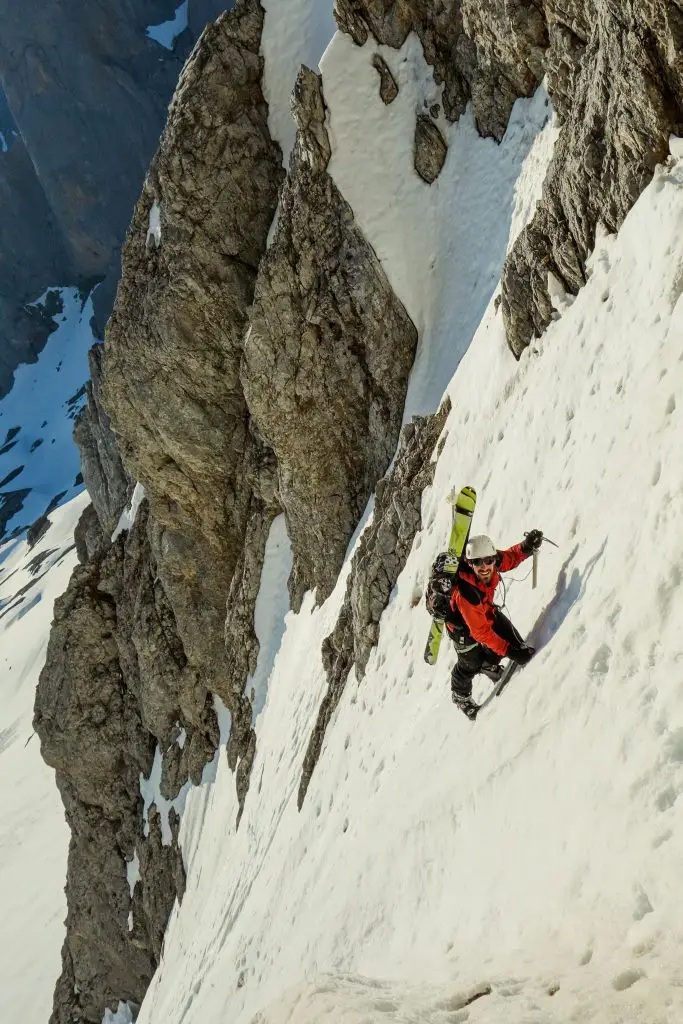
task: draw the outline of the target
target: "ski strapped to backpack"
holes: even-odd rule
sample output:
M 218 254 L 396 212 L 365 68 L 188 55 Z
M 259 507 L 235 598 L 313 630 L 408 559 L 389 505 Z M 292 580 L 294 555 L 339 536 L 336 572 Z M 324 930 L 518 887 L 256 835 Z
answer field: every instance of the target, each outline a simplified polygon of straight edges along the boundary
M 452 506 L 452 525 L 447 551 L 439 555 L 434 563 L 425 595 L 427 607 L 433 618 L 424 655 L 426 662 L 432 666 L 437 662 L 444 626 L 444 619 L 449 607 L 450 595 L 462 555 L 466 545 L 476 504 L 476 491 L 470 487 L 465 487 L 458 493 L 452 492 L 448 499 Z

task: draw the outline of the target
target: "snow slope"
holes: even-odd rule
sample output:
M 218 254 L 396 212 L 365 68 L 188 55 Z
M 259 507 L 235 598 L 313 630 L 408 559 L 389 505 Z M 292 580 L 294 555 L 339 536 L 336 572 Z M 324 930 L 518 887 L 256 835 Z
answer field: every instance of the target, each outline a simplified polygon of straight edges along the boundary
M 517 102 L 501 145 L 478 136 L 471 109 L 452 126 L 441 113 L 438 123 L 449 146 L 446 161 L 438 179 L 430 186 L 413 171 L 415 115 L 442 105 L 442 86 L 436 87 L 419 39 L 411 33 L 400 51 L 377 45 L 371 37 L 363 48 L 355 45 L 349 36 L 337 31 L 321 62 L 333 154 L 328 170 L 354 212 L 355 219 L 381 261 L 390 282 L 418 329 L 420 340 L 405 407 L 404 422 L 434 410 L 477 329 L 502 272 L 514 206 L 515 185 L 530 148 L 540 129 L 548 122 L 551 111 L 546 91 L 540 88 L 532 100 Z M 379 77 L 371 59 L 378 52 L 391 70 L 399 90 L 395 101 L 385 106 L 379 94 Z M 557 129 L 549 123 L 544 152 L 551 151 Z
M 382 621 L 380 642 L 361 684 L 351 677 L 330 728 L 301 813 L 295 807 L 304 752 L 325 687 L 319 646 L 334 624 L 346 580 L 317 611 L 309 594 L 299 615 L 289 614 L 258 725 L 259 741 L 250 791 L 238 833 L 233 780 L 222 757 L 214 785 L 188 795 L 181 835 L 189 871 L 186 897 L 171 919 L 162 962 L 141 1011 L 140 1024 L 196 1024 L 223 1019 L 239 1024 L 342 1024 L 381 1021 L 547 1024 L 576 1020 L 598 1024 L 675 1024 L 683 1016 L 683 925 L 679 912 L 683 833 L 683 614 L 680 496 L 683 480 L 680 450 L 683 365 L 683 160 L 671 160 L 642 195 L 617 237 L 600 238 L 587 286 L 575 300 L 557 294 L 558 317 L 544 337 L 515 364 L 506 348 L 502 321 L 493 300 L 448 389 L 453 403 L 433 484 L 423 498 L 423 526 Z M 434 670 L 421 660 L 429 621 L 420 595 L 430 563 L 448 535 L 448 491 L 467 482 L 480 491 L 475 524 L 506 547 L 532 527 L 541 527 L 560 547 L 544 547 L 536 591 L 523 564 L 508 580 L 506 604 L 514 620 L 538 648 L 537 657 L 473 725 L 450 704 L 447 679 L 454 655 L 446 649 Z M 547 140 L 539 139 L 518 179 L 513 233 L 533 209 L 547 159 Z M 445 290 L 431 322 L 451 316 Z M 429 267 L 418 263 L 414 270 L 428 288 Z
M 39 1024 L 49 1019 L 55 982 L 61 968 L 60 954 L 67 906 L 63 894 L 69 836 L 53 773 L 41 760 L 38 738 L 32 735 L 33 706 L 39 674 L 44 662 L 55 598 L 65 590 L 77 557 L 73 548 L 73 530 L 89 499 L 85 491 L 51 514 L 52 527 L 30 551 L 25 540 L 14 540 L 0 550 L 0 907 L 0 1019 L 8 1024 L 21 1021 Z
M 72 532 L 89 499 L 79 478 L 79 454 L 72 438 L 75 417 L 85 401 L 84 386 L 89 374 L 87 352 L 94 340 L 90 328 L 92 301 L 83 302 L 75 289 L 50 289 L 60 294 L 63 310 L 55 318 L 58 326 L 35 363 L 18 368 L 12 390 L 0 403 L 0 436 L 6 439 L 0 451 L 0 509 L 14 490 L 23 491 L 22 505 L 7 521 L 7 535 L 18 534 L 0 545 L 0 908 L 0 1021 L 45 1023 L 50 1015 L 55 981 L 59 974 L 66 905 L 63 893 L 69 836 L 53 773 L 42 761 L 38 739 L 31 733 L 36 684 L 45 658 L 55 598 L 65 590 L 76 559 Z M 31 549 L 26 543 L 25 529 L 51 505 L 49 529 Z

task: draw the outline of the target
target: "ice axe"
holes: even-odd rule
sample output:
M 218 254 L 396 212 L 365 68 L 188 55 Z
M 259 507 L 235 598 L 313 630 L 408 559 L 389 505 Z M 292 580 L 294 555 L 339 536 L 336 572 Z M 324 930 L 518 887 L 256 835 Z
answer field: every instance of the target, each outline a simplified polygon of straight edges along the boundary
M 536 589 L 537 585 L 538 569 L 538 554 L 539 548 L 534 548 L 532 556 L 532 589 Z M 542 542 L 544 541 L 551 544 L 553 546 L 558 547 L 560 546 L 544 535 L 542 537 Z

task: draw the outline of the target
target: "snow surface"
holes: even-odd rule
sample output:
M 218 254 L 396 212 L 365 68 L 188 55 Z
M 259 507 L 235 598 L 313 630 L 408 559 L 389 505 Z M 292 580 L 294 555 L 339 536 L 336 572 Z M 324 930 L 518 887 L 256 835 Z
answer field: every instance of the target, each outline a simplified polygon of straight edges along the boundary
M 146 27 L 146 35 L 154 40 L 168 50 L 173 50 L 176 38 L 188 27 L 188 0 L 183 0 L 175 11 L 174 18 L 157 25 L 150 25 Z
M 32 721 L 36 686 L 45 657 L 55 598 L 65 590 L 77 557 L 73 545 L 73 528 L 89 500 L 85 492 L 51 514 L 52 527 L 30 551 L 25 540 L 15 540 L 0 547 L 0 907 L 0 994 L 0 1019 L 4 1022 L 46 1022 L 50 1015 L 55 981 L 61 969 L 60 952 L 64 934 L 65 901 L 63 892 L 69 836 L 53 773 L 41 760 L 38 738 L 33 734 Z M 2 410 L 11 395 L 0 404 Z
M 89 374 L 87 353 L 94 340 L 89 325 L 93 310 L 90 299 L 84 304 L 75 289 L 49 289 L 60 293 L 64 311 L 56 317 L 57 326 L 35 364 L 18 367 L 11 392 L 0 401 L 0 439 L 6 438 L 0 458 L 0 477 L 4 480 L 21 466 L 21 472 L 1 487 L 3 493 L 16 489 L 30 490 L 23 507 L 8 523 L 9 533 L 33 522 L 54 501 L 58 506 L 49 513 L 50 528 L 31 550 L 22 536 L 0 543 L 0 907 L 0 1021 L 45 1022 L 50 1016 L 55 982 L 61 970 L 60 952 L 64 934 L 65 901 L 63 893 L 69 836 L 53 773 L 41 759 L 38 739 L 33 733 L 32 724 L 35 690 L 46 652 L 55 598 L 64 592 L 76 560 L 72 531 L 90 499 L 77 478 L 80 470 L 78 452 L 72 438 L 75 417 L 85 401 L 84 384 Z M 35 304 L 43 305 L 47 293 Z
M 433 485 L 423 496 L 423 525 L 382 621 L 379 645 L 360 684 L 351 677 L 331 725 L 301 813 L 295 808 L 301 765 L 325 686 L 319 646 L 334 624 L 344 591 L 344 576 L 325 606 L 314 610 L 309 594 L 299 615 L 289 613 L 262 712 L 250 792 L 238 833 L 233 777 L 221 757 L 214 785 L 188 795 L 181 833 L 188 869 L 187 895 L 170 920 L 162 963 L 140 1012 L 140 1024 L 202 1024 L 209 1019 L 268 1024 L 359 1024 L 382 1019 L 413 1022 L 676 1024 L 683 1014 L 683 924 L 679 912 L 683 833 L 683 658 L 679 495 L 683 486 L 680 450 L 683 367 L 683 162 L 659 170 L 616 236 L 600 238 L 586 287 L 517 365 L 506 348 L 502 319 L 492 302 L 450 385 L 453 404 Z M 448 491 L 467 481 L 480 491 L 475 524 L 504 546 L 520 539 L 524 530 L 539 526 L 561 546 L 542 550 L 537 591 L 521 565 L 507 589 L 507 606 L 515 621 L 538 647 L 537 657 L 473 725 L 450 704 L 447 679 L 454 655 L 446 648 L 435 670 L 421 658 L 429 621 L 420 596 L 431 561 L 449 533 Z M 515 224 L 540 183 L 523 173 L 527 191 L 516 196 Z M 427 287 L 428 266 L 415 264 Z
M 153 804 L 159 812 L 162 838 L 162 845 L 172 845 L 172 833 L 169 820 L 169 815 L 172 807 L 182 817 L 187 796 L 192 787 L 191 782 L 186 782 L 175 799 L 171 801 L 167 800 L 161 793 L 160 788 L 162 775 L 163 759 L 161 748 L 157 746 L 153 763 L 149 778 L 140 775 L 140 791 L 143 798 L 143 828 L 145 837 L 149 835 L 149 822 L 148 817 L 150 808 Z
M 144 486 L 138 482 L 135 486 L 129 503 L 122 512 L 116 527 L 111 537 L 111 542 L 115 541 L 120 534 L 131 529 L 135 521 L 140 506 L 146 495 Z
M 119 1002 L 117 1013 L 113 1013 L 109 1010 L 106 1010 L 104 1015 L 102 1024 L 132 1024 L 135 1018 L 134 1011 L 129 1003 Z
M 152 242 L 157 249 L 161 244 L 162 239 L 161 218 L 161 209 L 157 200 L 155 200 L 150 209 L 148 223 L 148 228 L 146 236 L 146 246 L 149 247 Z
M 296 136 L 296 128 L 291 112 L 291 95 L 301 64 L 317 71 L 322 56 L 337 27 L 332 13 L 333 0 L 261 0 L 265 15 L 261 46 L 261 52 L 265 62 L 263 86 L 264 96 L 269 106 L 268 123 L 271 136 L 282 147 L 284 167 L 287 167 Z
M 449 134 L 449 159 L 436 185 L 418 187 L 410 161 L 413 119 L 431 86 L 414 39 L 399 53 L 382 49 L 407 98 L 378 113 L 365 51 L 349 51 L 345 74 L 354 86 L 344 101 L 368 112 L 363 142 L 341 102 L 343 51 L 337 37 L 323 60 L 334 144 L 333 173 L 421 331 L 421 349 L 406 412 L 434 407 L 447 384 L 453 404 L 433 484 L 423 498 L 423 525 L 381 624 L 380 641 L 361 684 L 353 673 L 329 729 L 301 814 L 295 809 L 301 764 L 326 686 L 320 652 L 343 600 L 348 562 L 330 599 L 317 610 L 308 594 L 300 614 L 273 612 L 260 600 L 257 628 L 264 643 L 258 743 L 250 790 L 238 833 L 234 779 L 223 753 L 230 716 L 217 698 L 222 746 L 198 787 L 184 791 L 181 842 L 189 879 L 183 904 L 174 908 L 159 969 L 140 1013 L 140 1024 L 248 1024 L 354 1024 L 379 1021 L 491 1024 L 680 1024 L 683 1012 L 682 924 L 678 908 L 683 844 L 683 666 L 680 442 L 683 371 L 683 154 L 679 140 L 616 236 L 600 236 L 587 285 L 573 302 L 555 288 L 556 322 L 516 365 L 506 348 L 502 321 L 492 299 L 506 247 L 534 210 L 555 136 L 542 93 L 517 107 L 502 147 L 477 139 L 468 114 Z M 59 968 L 68 835 L 53 780 L 30 736 L 34 690 L 44 656 L 54 596 L 64 590 L 73 563 L 72 531 L 88 497 L 83 493 L 51 515 L 53 527 L 30 553 L 19 539 L 0 548 L 0 830 L 2 914 L 0 972 L 3 1021 L 46 1021 Z M 508 580 L 507 603 L 514 620 L 539 648 L 537 657 L 473 725 L 450 704 L 447 681 L 454 655 L 446 648 L 434 670 L 421 659 L 429 622 L 420 596 L 431 561 L 448 534 L 448 491 L 467 482 L 480 491 L 475 524 L 504 546 L 538 525 L 561 546 L 541 549 L 539 589 L 533 591 L 524 564 Z M 56 332 L 32 373 L 40 373 L 10 416 L 12 393 L 0 406 L 6 427 L 22 426 L 8 466 L 49 400 L 52 432 L 68 410 L 53 347 L 62 343 Z M 299 17 L 323 26 L 328 6 L 293 0 L 281 29 L 282 73 L 295 65 L 287 28 Z M 35 471 L 35 489 L 62 491 L 70 457 L 66 447 Z M 88 310 L 65 309 L 74 360 L 85 355 Z M 376 132 L 388 133 L 382 156 L 385 192 L 371 178 Z M 158 802 L 161 754 L 149 778 L 140 780 L 146 803 Z M 131 1024 L 133 1008 L 122 1002 L 102 1024 Z M 269 551 L 263 580 L 279 563 Z M 275 45 L 275 21 L 263 46 Z M 286 121 L 281 88 L 277 116 Z M 32 576 L 31 561 L 47 556 Z
M 328 170 L 353 211 L 356 221 L 380 259 L 391 284 L 418 329 L 420 341 L 404 412 L 404 420 L 436 410 L 445 388 L 472 339 L 500 277 L 510 234 L 516 182 L 534 139 L 551 114 L 548 97 L 541 88 L 531 100 L 517 102 L 502 144 L 478 137 L 471 109 L 454 125 L 439 121 L 448 143 L 448 155 L 440 175 L 432 185 L 425 183 L 414 169 L 413 144 L 416 114 L 441 103 L 442 87 L 436 87 L 419 39 L 412 33 L 400 51 L 369 41 L 360 48 L 349 37 L 338 31 L 321 61 L 325 99 L 330 111 L 328 126 L 333 153 Z M 394 102 L 386 106 L 379 96 L 379 76 L 371 61 L 376 52 L 384 58 L 400 89 Z M 550 124 L 545 134 L 545 150 L 551 150 L 557 130 Z
M 18 490 L 29 490 L 21 510 L 7 521 L 7 534 L 28 526 L 44 513 L 54 499 L 58 504 L 71 498 L 83 488 L 77 480 L 80 470 L 79 454 L 72 437 L 75 418 L 86 401 L 84 385 L 89 376 L 87 353 L 95 341 L 90 326 L 93 311 L 91 298 L 83 303 L 77 290 L 53 288 L 49 291 L 60 293 L 64 311 L 55 317 L 58 326 L 34 364 L 20 366 L 15 372 L 13 388 L 0 404 L 0 492 L 5 493 Z M 47 293 L 33 305 L 42 306 Z M 19 432 L 11 436 L 18 426 Z
M 287 585 L 293 562 L 291 546 L 287 533 L 284 515 L 280 515 L 273 521 L 267 542 L 259 590 L 255 606 L 254 627 L 260 645 L 256 671 L 247 681 L 246 692 L 251 699 L 253 720 L 257 717 L 265 703 L 268 682 L 285 628 L 285 618 L 290 606 Z

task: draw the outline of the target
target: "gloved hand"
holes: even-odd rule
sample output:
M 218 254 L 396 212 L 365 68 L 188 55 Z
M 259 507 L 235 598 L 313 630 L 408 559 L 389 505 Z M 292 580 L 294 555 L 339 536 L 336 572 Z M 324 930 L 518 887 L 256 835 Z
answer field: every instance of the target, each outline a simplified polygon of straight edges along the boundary
M 535 529 L 528 532 L 521 544 L 521 549 L 525 554 L 529 555 L 540 547 L 543 540 L 543 534 L 541 530 Z
M 510 647 L 507 652 L 508 658 L 519 666 L 523 666 L 527 664 L 535 654 L 535 648 L 527 645 L 517 647 Z

